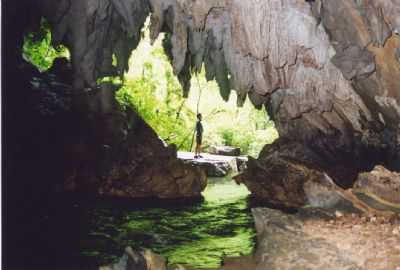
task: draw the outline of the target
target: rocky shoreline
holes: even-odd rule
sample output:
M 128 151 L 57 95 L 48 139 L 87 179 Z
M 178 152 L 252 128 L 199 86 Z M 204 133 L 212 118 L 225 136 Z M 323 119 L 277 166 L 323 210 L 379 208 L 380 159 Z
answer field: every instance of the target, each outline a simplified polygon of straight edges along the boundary
M 388 170 L 379 165 L 370 172 L 361 173 L 356 181 L 353 189 L 345 190 L 340 188 L 327 176 L 309 179 L 302 187 L 306 202 L 303 206 L 297 208 L 296 213 L 289 213 L 279 210 L 262 207 L 252 209 L 257 235 L 256 249 L 253 255 L 236 258 L 224 258 L 222 267 L 218 269 L 202 269 L 206 270 L 232 270 L 243 269 L 250 270 L 255 269 L 260 270 L 319 269 L 333 270 L 340 269 L 357 270 L 400 270 L 400 208 L 398 204 L 400 185 L 400 174 Z M 152 260 L 162 261 L 163 268 L 154 269 L 185 270 L 201 270 L 184 266 L 166 266 L 166 259 L 155 256 L 151 256 Z M 110 270 L 126 270 L 131 269 L 118 266 L 110 266 Z M 135 270 L 150 270 L 149 265 L 154 263 L 147 261 L 147 268 L 131 268 Z M 366 198 L 359 197 L 362 193 Z
M 253 215 L 255 219 L 257 232 L 257 247 L 253 256 L 246 256 L 235 258 L 224 258 L 221 268 L 200 269 L 187 266 L 167 266 L 165 258 L 147 251 L 136 252 L 128 248 L 123 258 L 115 265 L 100 268 L 99 270 L 197 270 L 267 270 L 312 269 L 320 269 L 335 270 L 339 269 L 388 270 L 398 270 L 400 266 L 400 215 L 394 215 L 389 218 L 372 215 L 354 214 L 344 214 L 340 212 L 333 214 L 322 209 L 314 208 L 302 208 L 295 214 L 288 214 L 278 210 L 267 208 L 253 208 Z M 132 267 L 134 260 L 136 266 Z

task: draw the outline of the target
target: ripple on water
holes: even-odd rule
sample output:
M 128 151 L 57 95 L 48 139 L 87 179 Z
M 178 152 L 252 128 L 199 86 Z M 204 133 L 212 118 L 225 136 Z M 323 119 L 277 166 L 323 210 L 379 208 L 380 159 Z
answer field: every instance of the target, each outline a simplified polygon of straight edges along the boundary
M 215 178 L 209 180 L 209 184 L 203 193 L 204 201 L 195 205 L 170 208 L 150 208 L 139 210 L 131 210 L 117 209 L 110 207 L 98 206 L 90 208 L 89 215 L 90 232 L 82 242 L 82 254 L 94 258 L 104 264 L 115 261 L 121 254 L 122 250 L 127 246 L 149 248 L 167 258 L 170 264 L 181 264 L 199 267 L 219 267 L 223 256 L 237 256 L 251 254 L 254 247 L 254 239 L 255 233 L 253 221 L 247 199 L 249 193 L 246 187 L 237 185 L 231 178 Z

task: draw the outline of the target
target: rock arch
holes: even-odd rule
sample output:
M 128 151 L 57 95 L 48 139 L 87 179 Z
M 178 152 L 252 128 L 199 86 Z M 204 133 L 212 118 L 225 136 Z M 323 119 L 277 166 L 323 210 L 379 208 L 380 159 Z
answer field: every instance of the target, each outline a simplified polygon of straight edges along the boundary
M 122 75 L 127 68 L 128 55 L 137 45 L 140 39 L 140 31 L 147 16 L 151 13 L 151 36 L 154 40 L 162 31 L 168 33 L 165 45 L 169 52 L 174 71 L 186 92 L 189 88 L 190 76 L 204 64 L 208 79 L 215 79 L 219 84 L 222 97 L 227 98 L 232 89 L 238 92 L 238 104 L 248 97 L 256 107 L 266 106 L 279 131 L 280 139 L 263 150 L 258 160 L 252 160 L 248 170 L 237 179 L 246 184 L 259 197 L 279 203 L 289 198 L 273 194 L 285 194 L 294 187 L 301 189 L 304 182 L 317 172 L 328 174 L 341 187 L 350 187 L 359 171 L 372 169 L 375 164 L 381 163 L 392 169 L 399 170 L 400 118 L 400 64 L 397 56 L 400 48 L 399 2 L 395 0 L 383 1 L 364 0 L 355 2 L 340 0 L 295 1 L 221 0 L 206 1 L 186 0 L 108 0 L 60 1 L 40 0 L 38 14 L 46 17 L 51 24 L 56 43 L 63 42 L 71 49 L 72 56 L 73 84 L 75 90 L 96 89 L 96 79 L 105 75 Z M 112 95 L 105 95 L 103 104 L 108 108 L 101 113 L 113 113 L 115 106 L 106 106 L 112 103 Z M 116 70 L 111 66 L 113 53 L 117 56 L 118 64 Z M 288 205 L 298 205 L 305 201 L 301 198 Z

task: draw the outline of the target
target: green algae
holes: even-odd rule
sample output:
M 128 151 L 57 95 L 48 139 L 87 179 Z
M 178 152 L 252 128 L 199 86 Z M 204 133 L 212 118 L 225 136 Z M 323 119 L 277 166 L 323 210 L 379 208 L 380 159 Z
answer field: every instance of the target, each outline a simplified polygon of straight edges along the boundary
M 220 266 L 222 258 L 226 256 L 238 256 L 251 254 L 253 250 L 255 231 L 253 221 L 247 200 L 249 193 L 246 187 L 238 185 L 230 178 L 209 179 L 209 183 L 203 194 L 205 200 L 201 203 L 189 206 L 181 205 L 162 208 L 147 208 L 139 210 L 130 210 L 94 207 L 89 215 L 91 220 L 89 236 L 92 237 L 96 235 L 101 236 L 106 235 L 110 237 L 100 239 L 98 246 L 82 246 L 82 254 L 86 256 L 90 254 L 101 263 L 109 263 L 122 254 L 124 247 L 129 246 L 136 248 L 148 248 L 166 257 L 169 264 L 179 264 L 208 268 Z

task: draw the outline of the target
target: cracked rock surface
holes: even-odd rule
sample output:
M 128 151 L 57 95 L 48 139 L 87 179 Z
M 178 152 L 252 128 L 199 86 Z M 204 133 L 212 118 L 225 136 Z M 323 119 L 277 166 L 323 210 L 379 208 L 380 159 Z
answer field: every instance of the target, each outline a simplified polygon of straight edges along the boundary
M 270 269 L 353 269 L 364 269 L 368 270 L 377 269 L 397 269 L 400 263 L 399 249 L 400 251 L 399 239 L 398 218 L 391 221 L 374 217 L 367 217 L 354 214 L 349 214 L 338 217 L 331 217 L 316 209 L 304 209 L 296 215 L 290 215 L 277 210 L 265 208 L 254 208 L 253 213 L 256 223 L 258 245 L 256 253 L 257 270 Z
M 281 184 L 273 181 L 287 167 L 295 168 L 287 173 L 287 178 L 297 182 L 298 166 L 328 174 L 341 187 L 351 187 L 358 173 L 372 169 L 378 162 L 393 170 L 400 170 L 399 146 L 400 142 L 400 64 L 398 60 L 400 4 L 398 0 L 360 1 L 332 0 L 300 1 L 295 0 L 267 1 L 249 0 L 221 0 L 205 1 L 183 0 L 132 0 L 126 1 L 114 0 L 54 1 L 42 0 L 43 13 L 48 19 L 53 27 L 56 42 L 63 42 L 71 49 L 75 88 L 94 87 L 97 78 L 104 74 L 122 74 L 126 69 L 130 51 L 136 47 L 140 39 L 140 31 L 147 16 L 151 14 L 150 36 L 154 41 L 161 32 L 167 33 L 164 43 L 175 72 L 183 87 L 185 95 L 189 91 L 191 74 L 205 65 L 207 79 L 217 81 L 223 98 L 228 100 L 230 91 L 235 90 L 238 94 L 238 105 L 248 97 L 256 107 L 266 106 L 271 117 L 275 122 L 281 139 L 272 146 L 267 146 L 257 160 L 250 161 L 249 168 L 240 178 L 257 196 L 254 186 L 276 185 L 285 190 Z M 117 58 L 118 65 L 115 71 L 110 65 L 113 53 Z M 276 162 L 281 163 L 281 169 L 271 170 L 267 166 Z M 268 201 L 268 197 L 261 195 L 260 199 Z

